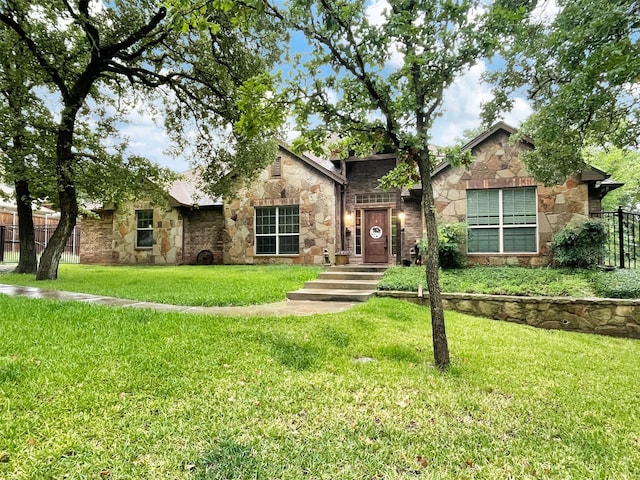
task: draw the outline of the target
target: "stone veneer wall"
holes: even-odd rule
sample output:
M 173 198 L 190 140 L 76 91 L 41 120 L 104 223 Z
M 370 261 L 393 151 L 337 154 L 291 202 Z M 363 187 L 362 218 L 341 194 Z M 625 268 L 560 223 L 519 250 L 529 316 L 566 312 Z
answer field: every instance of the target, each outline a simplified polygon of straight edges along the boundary
M 508 321 L 548 329 L 554 329 L 632 338 L 640 338 L 640 299 L 573 298 L 559 297 L 527 297 L 473 294 L 442 293 L 444 309 L 500 320 Z M 379 291 L 378 296 L 400 298 L 425 306 L 429 305 L 428 295 L 419 299 L 416 293 Z
M 114 212 L 100 212 L 100 220 L 91 219 L 83 220 L 82 232 L 81 263 L 142 264 L 180 264 L 184 261 L 182 257 L 183 237 L 183 222 L 181 213 L 176 209 L 168 207 L 164 208 L 153 207 L 149 201 L 138 201 L 119 208 Z M 151 248 L 139 249 L 135 247 L 136 235 L 136 210 L 153 209 L 153 244 Z M 93 249 L 101 253 L 94 255 L 88 253 Z M 108 247 L 109 255 L 105 254 Z
M 223 260 L 223 238 L 224 220 L 222 206 L 219 207 L 194 209 L 183 213 L 184 231 L 184 244 L 183 259 L 185 264 L 195 264 L 198 253 L 203 250 L 210 250 L 213 254 L 213 264 L 221 264 Z
M 535 254 L 522 254 L 518 256 L 511 254 L 471 254 L 467 256 L 468 262 L 487 265 L 515 264 L 526 265 L 543 265 L 549 262 L 550 246 L 553 235 L 572 220 L 583 220 L 588 218 L 589 206 L 588 185 L 579 183 L 576 178 L 569 178 L 563 185 L 547 187 L 538 184 L 528 173 L 518 157 L 521 150 L 529 147 L 521 143 L 512 145 L 506 132 L 499 131 L 473 150 L 474 161 L 468 169 L 449 167 L 434 178 L 434 198 L 439 222 L 444 223 L 466 222 L 466 190 L 469 189 L 537 186 L 538 206 L 538 240 L 539 252 Z M 501 155 L 496 154 L 500 150 L 504 151 Z
M 329 251 L 331 261 L 334 261 L 336 234 L 336 200 L 338 196 L 334 181 L 288 153 L 281 151 L 281 177 L 272 177 L 271 168 L 266 168 L 248 188 L 241 189 L 234 198 L 226 201 L 224 207 L 223 259 L 225 264 L 264 264 L 268 263 L 287 264 L 324 264 L 324 249 Z M 300 247 L 298 255 L 255 255 L 254 238 L 255 206 L 279 206 L 281 205 L 299 205 L 300 225 Z

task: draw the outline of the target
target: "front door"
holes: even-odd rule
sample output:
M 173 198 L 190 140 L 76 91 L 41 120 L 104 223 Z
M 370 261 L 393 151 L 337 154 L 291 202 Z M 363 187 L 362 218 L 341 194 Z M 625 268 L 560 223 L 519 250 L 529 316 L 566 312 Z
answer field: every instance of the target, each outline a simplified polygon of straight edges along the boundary
M 364 246 L 364 263 L 388 263 L 389 237 L 389 231 L 388 210 L 366 210 L 364 217 L 364 235 L 365 239 Z

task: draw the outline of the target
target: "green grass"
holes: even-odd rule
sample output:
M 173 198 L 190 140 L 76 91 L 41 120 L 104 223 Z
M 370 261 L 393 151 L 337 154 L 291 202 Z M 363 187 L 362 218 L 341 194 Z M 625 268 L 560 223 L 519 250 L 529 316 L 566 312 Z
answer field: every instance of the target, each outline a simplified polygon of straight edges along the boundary
M 453 367 L 444 375 L 433 368 L 426 309 L 393 299 L 375 299 L 340 314 L 297 318 L 225 318 L 161 313 L 0 296 L 0 476 L 3 480 L 59 478 L 166 479 L 404 479 L 589 478 L 634 479 L 640 477 L 640 417 L 639 413 L 640 341 L 537 329 L 446 312 Z
M 440 271 L 440 283 L 443 292 L 450 292 L 532 296 L 562 296 L 583 297 L 596 296 L 619 298 L 632 298 L 640 296 L 640 273 L 634 270 L 606 272 L 602 271 L 543 268 L 501 267 L 471 267 L 463 269 L 444 270 Z M 386 271 L 384 277 L 377 288 L 383 290 L 417 291 L 419 284 L 426 285 L 424 267 L 395 267 Z
M 320 268 L 304 266 L 174 266 L 117 266 L 69 265 L 60 265 L 58 280 L 48 281 L 36 281 L 32 275 L 5 274 L 0 276 L 0 283 L 38 287 L 42 288 L 110 296 L 135 300 L 171 304 L 197 306 L 215 306 L 260 304 L 284 300 L 286 292 L 301 288 L 305 281 L 317 278 Z

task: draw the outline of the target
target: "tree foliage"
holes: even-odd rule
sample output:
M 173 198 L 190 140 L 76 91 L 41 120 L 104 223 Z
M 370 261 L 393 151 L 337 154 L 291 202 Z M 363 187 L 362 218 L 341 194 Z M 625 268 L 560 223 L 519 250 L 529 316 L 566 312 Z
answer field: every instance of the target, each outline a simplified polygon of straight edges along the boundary
M 427 284 L 429 288 L 435 362 L 442 369 L 449 364 L 449 356 L 438 279 L 438 243 L 431 175 L 436 158 L 429 148 L 431 126 L 441 111 L 444 91 L 480 58 L 490 55 L 497 46 L 500 31 L 505 22 L 504 7 L 499 10 L 486 9 L 481 2 L 473 0 L 412 0 L 390 1 L 379 15 L 373 15 L 370 3 L 364 0 L 289 0 L 284 13 L 271 4 L 270 10 L 292 28 L 304 33 L 313 50 L 307 57 L 301 56 L 299 74 L 292 82 L 302 100 L 296 105 L 298 128 L 304 133 L 296 145 L 300 149 L 322 151 L 330 134 L 339 133 L 343 138 L 332 146 L 334 152 L 368 154 L 385 146 L 392 146 L 402 164 L 389 182 L 414 181 L 416 172 L 423 187 L 422 199 L 429 247 L 427 258 Z
M 618 181 L 624 183 L 623 186 L 607 194 L 602 201 L 602 209 L 611 211 L 615 210 L 620 206 L 627 211 L 631 211 L 640 213 L 640 152 L 613 148 L 604 149 L 600 148 L 587 148 L 583 154 L 585 159 L 588 164 L 598 168 L 610 174 L 612 180 Z
M 238 164 L 243 174 L 254 174 L 271 158 L 263 158 L 249 167 L 233 154 L 212 156 L 215 147 L 233 153 L 248 147 L 261 148 L 257 131 L 268 145 L 282 119 L 283 109 L 274 107 L 279 98 L 266 96 L 266 91 L 249 88 L 259 75 L 261 79 L 277 55 L 277 28 L 264 17 L 250 11 L 241 16 L 225 2 L 212 1 L 196 7 L 190 2 L 169 4 L 169 8 L 150 0 L 116 0 L 106 3 L 84 0 L 49 0 L 45 1 L 1 0 L 0 5 L 0 24 L 4 38 L 12 38 L 17 64 L 14 86 L 29 87 L 16 106 L 2 105 L 3 111 L 41 110 L 42 115 L 30 115 L 23 131 L 35 134 L 29 145 L 37 145 L 46 155 L 25 157 L 20 151 L 11 156 L 11 167 L 3 154 L 3 174 L 11 176 L 22 158 L 32 158 L 28 179 L 36 180 L 38 168 L 46 172 L 47 189 L 54 192 L 52 199 L 61 212 L 61 220 L 42 257 L 36 278 L 56 278 L 60 255 L 76 221 L 81 199 L 124 200 L 128 194 L 153 185 L 162 185 L 169 173 L 145 159 L 127 155 L 127 139 L 118 138 L 118 126 L 128 111 L 141 108 L 153 113 L 155 108 L 164 115 L 167 132 L 179 152 L 188 145 L 193 145 L 194 156 L 205 160 L 213 170 L 232 174 Z M 51 144 L 38 141 L 48 135 L 53 138 Z M 41 124 L 47 116 L 53 119 L 44 129 Z M 5 147 L 16 144 L 11 141 L 2 146 L 4 153 L 11 152 Z M 8 130 L 10 137 L 20 130 L 16 127 Z M 207 20 L 191 24 L 193 18 Z M 5 56 L 3 70 L 9 65 Z
M 640 139 L 640 75 L 640 3 L 636 0 L 557 0 L 558 11 L 543 13 L 550 2 L 521 2 L 527 12 L 525 22 L 514 22 L 511 41 L 505 43 L 501 53 L 505 61 L 504 68 L 490 76 L 496 87 L 496 99 L 485 107 L 484 120 L 491 124 L 500 112 L 513 106 L 513 93 L 525 93 L 535 112 L 520 128 L 520 133 L 533 138 L 536 149 L 523 156 L 530 172 L 538 179 L 548 184 L 562 182 L 566 177 L 579 171 L 584 166 L 583 147 L 591 145 L 611 145 L 619 147 L 637 146 Z

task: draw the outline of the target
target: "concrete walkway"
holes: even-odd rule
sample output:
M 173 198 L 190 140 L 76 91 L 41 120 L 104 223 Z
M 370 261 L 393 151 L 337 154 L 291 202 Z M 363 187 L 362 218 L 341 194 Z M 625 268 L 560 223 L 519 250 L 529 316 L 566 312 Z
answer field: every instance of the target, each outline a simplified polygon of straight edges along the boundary
M 65 301 L 76 301 L 100 305 L 119 307 L 128 307 L 149 309 L 164 312 L 171 312 L 215 315 L 238 316 L 303 316 L 341 312 L 355 306 L 354 302 L 297 301 L 291 300 L 268 304 L 232 307 L 205 307 L 181 306 L 131 300 L 80 293 L 68 292 L 10 285 L 0 284 L 0 294 L 32 298 L 49 299 Z M 0 273 L 8 271 L 14 266 L 0 265 Z

